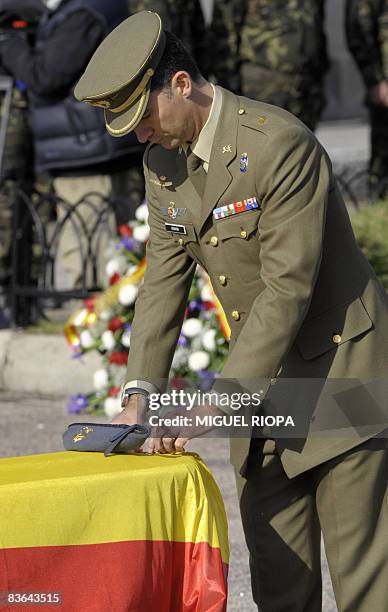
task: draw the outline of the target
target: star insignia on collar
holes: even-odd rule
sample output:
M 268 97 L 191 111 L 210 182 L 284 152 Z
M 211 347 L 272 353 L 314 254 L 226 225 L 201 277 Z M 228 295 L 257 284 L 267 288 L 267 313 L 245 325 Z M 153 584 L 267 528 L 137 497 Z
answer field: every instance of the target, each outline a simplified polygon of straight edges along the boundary
M 226 144 L 228 145 L 224 145 L 222 151 L 223 155 L 225 153 L 231 153 L 232 151 L 232 145 L 230 144 Z

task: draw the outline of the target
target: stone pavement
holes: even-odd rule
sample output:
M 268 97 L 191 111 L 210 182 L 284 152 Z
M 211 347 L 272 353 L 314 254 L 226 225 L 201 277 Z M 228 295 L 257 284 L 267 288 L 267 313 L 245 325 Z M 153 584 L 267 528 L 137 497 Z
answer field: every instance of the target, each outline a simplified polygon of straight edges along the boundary
M 75 416 L 66 414 L 66 398 L 57 394 L 51 396 L 17 392 L 3 391 L 0 395 L 0 457 L 23 455 L 61 451 L 62 447 L 61 435 L 70 421 L 85 421 L 85 416 Z M 210 468 L 222 492 L 228 517 L 231 552 L 231 560 L 229 578 L 228 612 L 253 612 L 257 609 L 251 599 L 247 549 L 245 545 L 239 514 L 237 498 L 232 470 L 228 462 L 227 440 L 218 439 L 191 441 L 189 449 L 198 452 Z M 324 597 L 323 612 L 337 612 L 333 596 L 325 559 L 323 559 Z M 101 421 L 102 417 L 92 417 L 88 416 L 86 420 Z

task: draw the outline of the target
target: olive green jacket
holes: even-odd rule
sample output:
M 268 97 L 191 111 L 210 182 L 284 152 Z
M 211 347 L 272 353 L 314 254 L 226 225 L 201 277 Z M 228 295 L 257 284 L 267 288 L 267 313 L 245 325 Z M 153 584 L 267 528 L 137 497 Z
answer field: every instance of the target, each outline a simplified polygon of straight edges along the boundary
M 185 155 L 177 150 L 168 151 L 157 145 L 150 145 L 145 154 L 145 170 L 151 229 L 147 252 L 148 265 L 143 286 L 137 299 L 126 380 L 141 379 L 156 383 L 167 378 L 183 318 L 187 298 L 196 265 L 204 267 L 223 306 L 231 328 L 230 352 L 217 383 L 221 384 L 224 379 L 255 380 L 272 412 L 294 415 L 302 430 L 298 438 L 278 439 L 277 444 L 286 472 L 292 476 L 341 453 L 387 427 L 386 406 L 381 409 L 382 381 L 387 376 L 388 300 L 373 271 L 356 244 L 346 209 L 335 182 L 327 154 L 311 132 L 293 116 L 279 108 L 236 96 L 222 89 L 223 103 L 210 161 L 205 191 L 202 202 L 187 175 Z M 213 214 L 214 208 L 253 197 L 257 199 L 259 208 L 216 220 Z M 250 438 L 249 430 L 245 437 L 231 440 L 231 461 L 243 474 Z M 185 234 L 168 232 L 165 225 L 173 220 L 167 215 L 169 206 L 182 209 L 173 222 L 185 226 Z M 367 382 L 377 378 L 376 388 Z

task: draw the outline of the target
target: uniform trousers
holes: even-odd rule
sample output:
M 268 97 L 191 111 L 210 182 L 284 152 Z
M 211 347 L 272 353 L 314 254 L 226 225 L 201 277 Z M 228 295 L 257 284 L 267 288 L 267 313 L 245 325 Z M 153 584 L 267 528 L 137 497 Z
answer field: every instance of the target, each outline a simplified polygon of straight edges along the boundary
M 245 484 L 242 490 L 240 501 L 242 520 L 249 552 L 253 596 L 260 612 L 322 612 L 322 590 L 320 546 L 322 532 L 334 592 L 339 612 L 384 612 L 388 609 L 388 505 L 387 492 L 388 470 L 388 443 L 386 431 L 333 459 L 290 479 L 284 471 L 274 440 L 266 440 L 262 451 L 250 463 Z

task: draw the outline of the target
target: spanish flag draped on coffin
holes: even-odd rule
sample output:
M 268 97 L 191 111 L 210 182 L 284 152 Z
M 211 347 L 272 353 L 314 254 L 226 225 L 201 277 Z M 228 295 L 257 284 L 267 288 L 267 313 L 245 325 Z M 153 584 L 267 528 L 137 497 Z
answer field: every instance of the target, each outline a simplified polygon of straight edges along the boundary
M 58 606 L 48 605 L 38 606 L 41 611 L 61 609 L 67 612 L 135 612 L 155 609 L 159 612 L 221 612 L 226 610 L 228 549 L 226 517 L 220 492 L 211 474 L 197 455 L 188 453 L 176 455 L 116 455 L 106 458 L 100 453 L 61 452 L 52 454 L 0 459 L 0 592 L 62 593 L 62 603 Z M 8 610 L 6 605 L 0 605 L 0 610 Z

